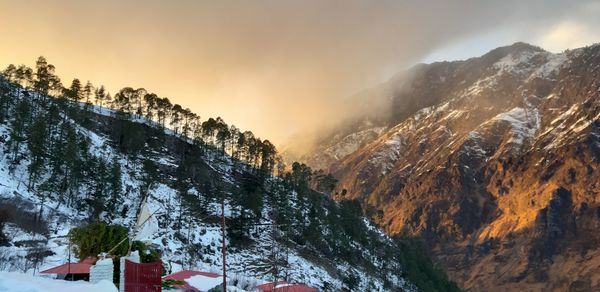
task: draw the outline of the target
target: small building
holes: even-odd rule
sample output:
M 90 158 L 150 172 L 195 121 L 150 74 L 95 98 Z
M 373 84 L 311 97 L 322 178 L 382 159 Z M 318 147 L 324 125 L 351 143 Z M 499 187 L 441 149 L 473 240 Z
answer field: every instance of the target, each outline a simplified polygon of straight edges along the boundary
M 183 270 L 163 277 L 163 281 L 168 280 L 173 280 L 182 281 L 186 283 L 182 285 L 175 285 L 176 291 L 193 292 L 204 292 L 215 286 L 219 285 L 222 281 L 222 275 L 214 273 L 197 271 L 187 270 Z M 199 281 L 207 284 L 205 285 L 197 285 Z M 189 280 L 194 277 L 194 281 Z M 188 281 L 193 282 L 188 284 Z M 190 285 L 192 284 L 197 284 L 195 285 Z
M 292 284 L 285 281 L 281 281 L 279 282 L 272 283 L 267 283 L 257 286 L 256 288 L 261 291 L 266 292 L 317 292 L 318 290 L 307 285 L 303 284 Z
M 42 274 L 57 274 L 56 278 L 66 280 L 72 281 L 76 281 L 80 280 L 89 281 L 90 273 L 90 269 L 96 260 L 94 257 L 89 257 L 78 263 L 66 263 L 46 270 L 39 272 Z

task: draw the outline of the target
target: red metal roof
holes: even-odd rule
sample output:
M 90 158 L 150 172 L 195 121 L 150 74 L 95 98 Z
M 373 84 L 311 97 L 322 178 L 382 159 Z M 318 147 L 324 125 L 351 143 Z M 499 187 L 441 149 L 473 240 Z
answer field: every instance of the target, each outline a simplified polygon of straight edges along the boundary
M 96 257 L 89 256 L 87 257 L 79 263 L 88 264 L 96 264 L 94 263 L 98 260 L 97 259 Z
M 89 274 L 90 270 L 91 264 L 87 263 L 65 263 L 65 264 L 45 270 L 40 272 L 40 273 L 51 274 Z
M 167 280 L 171 279 L 180 281 L 184 281 L 194 276 L 200 275 L 203 276 L 212 278 L 216 278 L 221 276 L 220 274 L 205 272 L 188 270 L 184 270 L 179 272 L 173 273 L 164 277 L 163 276 L 163 280 Z M 200 292 L 201 291 L 197 289 L 190 285 L 186 283 L 183 285 L 175 285 L 175 289 L 176 288 L 187 290 Z
M 304 284 L 290 284 L 284 281 L 279 282 L 262 284 L 255 287 L 258 289 L 265 292 L 317 292 L 318 290 L 314 288 L 308 286 Z
M 262 291 L 272 291 L 274 288 L 275 284 L 274 282 L 270 282 L 268 283 L 267 283 L 256 286 L 256 288 Z M 281 281 L 276 283 L 278 284 L 277 285 L 283 284 L 287 284 L 289 283 L 285 281 Z

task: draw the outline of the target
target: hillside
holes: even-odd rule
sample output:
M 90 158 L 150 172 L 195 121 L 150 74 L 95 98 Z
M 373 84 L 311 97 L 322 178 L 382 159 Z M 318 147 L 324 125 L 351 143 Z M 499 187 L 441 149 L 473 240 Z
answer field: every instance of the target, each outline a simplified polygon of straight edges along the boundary
M 35 72 L 23 66 L 9 66 L 0 79 L 0 241 L 0 270 L 34 273 L 48 267 L 63 263 L 77 254 L 69 251 L 69 230 L 98 221 L 128 227 L 133 226 L 141 201 L 146 199 L 155 218 L 156 231 L 147 235 L 152 247 L 158 249 L 166 269 L 174 272 L 183 269 L 219 271 L 222 265 L 219 219 L 223 199 L 227 226 L 228 270 L 237 276 L 261 280 L 283 279 L 310 284 L 324 291 L 356 290 L 375 291 L 452 290 L 454 286 L 434 268 L 417 241 L 405 238 L 386 236 L 363 217 L 359 205 L 351 201 L 335 202 L 323 193 L 312 190 L 311 185 L 329 193 L 333 187 L 322 173 L 314 172 L 304 164 L 294 164 L 291 171 L 285 173 L 274 147 L 269 142 L 227 124 L 219 118 L 201 122 L 198 116 L 181 107 L 142 89 L 124 88 L 112 97 L 101 87 L 94 89 L 90 83 L 83 86 L 77 79 L 68 87 L 63 87 L 53 72 L 55 68 L 40 57 Z
M 521 289 L 539 291 L 556 289 L 561 290 L 588 291 L 600 289 L 598 245 L 600 173 L 600 45 L 553 54 L 523 42 L 493 50 L 483 56 L 462 61 L 421 64 L 397 76 L 381 87 L 388 88 L 388 110 L 379 113 L 380 119 L 373 119 L 371 115 L 359 115 L 335 132 L 344 134 L 338 139 L 325 138 L 318 150 L 304 158 L 309 162 L 330 161 L 325 167 L 339 180 L 338 190 L 346 189 L 345 194 L 338 193 L 337 199 L 358 199 L 376 222 L 390 234 L 419 236 L 427 242 L 436 259 L 459 285 L 469 290 L 480 291 Z M 378 135 L 364 139 L 365 125 L 370 125 L 371 129 L 385 129 Z M 329 153 L 343 153 L 339 157 Z

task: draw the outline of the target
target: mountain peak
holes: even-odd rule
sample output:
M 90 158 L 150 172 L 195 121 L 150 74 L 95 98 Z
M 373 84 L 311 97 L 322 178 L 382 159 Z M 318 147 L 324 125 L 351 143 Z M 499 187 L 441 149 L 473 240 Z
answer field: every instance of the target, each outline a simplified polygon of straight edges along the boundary
M 523 42 L 517 42 L 510 45 L 496 48 L 490 51 L 482 57 L 490 57 L 492 56 L 497 58 L 501 58 L 510 54 L 517 55 L 525 52 L 536 53 L 547 52 L 540 47 L 536 46 Z
M 535 46 L 531 44 L 524 42 L 516 42 L 508 46 L 503 47 L 515 50 L 524 51 L 522 50 L 533 51 L 545 51 L 545 50 L 538 46 Z

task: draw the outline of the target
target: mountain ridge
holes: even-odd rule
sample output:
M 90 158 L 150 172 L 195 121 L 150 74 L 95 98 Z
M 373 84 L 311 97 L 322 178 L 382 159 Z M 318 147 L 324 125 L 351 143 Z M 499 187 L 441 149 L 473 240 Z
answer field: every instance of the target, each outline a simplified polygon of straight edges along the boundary
M 568 289 L 581 286 L 596 290 L 600 284 L 589 269 L 584 272 L 571 263 L 578 257 L 563 258 L 574 250 L 584 253 L 596 252 L 590 245 L 596 238 L 588 238 L 573 230 L 573 226 L 585 226 L 591 233 L 598 224 L 592 211 L 597 206 L 596 195 L 600 189 L 598 170 L 598 137 L 600 81 L 600 44 L 554 54 L 523 42 L 492 50 L 483 56 L 455 62 L 443 62 L 417 66 L 418 71 L 406 82 L 395 80 L 401 87 L 388 96 L 392 104 L 387 122 L 375 125 L 387 129 L 370 141 L 360 141 L 355 151 L 341 158 L 333 159 L 324 167 L 340 180 L 336 199 L 358 199 L 373 219 L 390 234 L 408 234 L 424 237 L 438 261 L 463 288 L 476 291 L 495 289 Z M 561 266 L 551 262 L 561 257 L 567 266 L 572 267 L 568 274 L 558 274 Z M 326 151 L 319 151 L 305 161 L 325 161 Z M 338 147 L 335 142 L 322 145 L 324 149 Z M 579 262 L 595 262 L 595 258 L 579 258 Z

